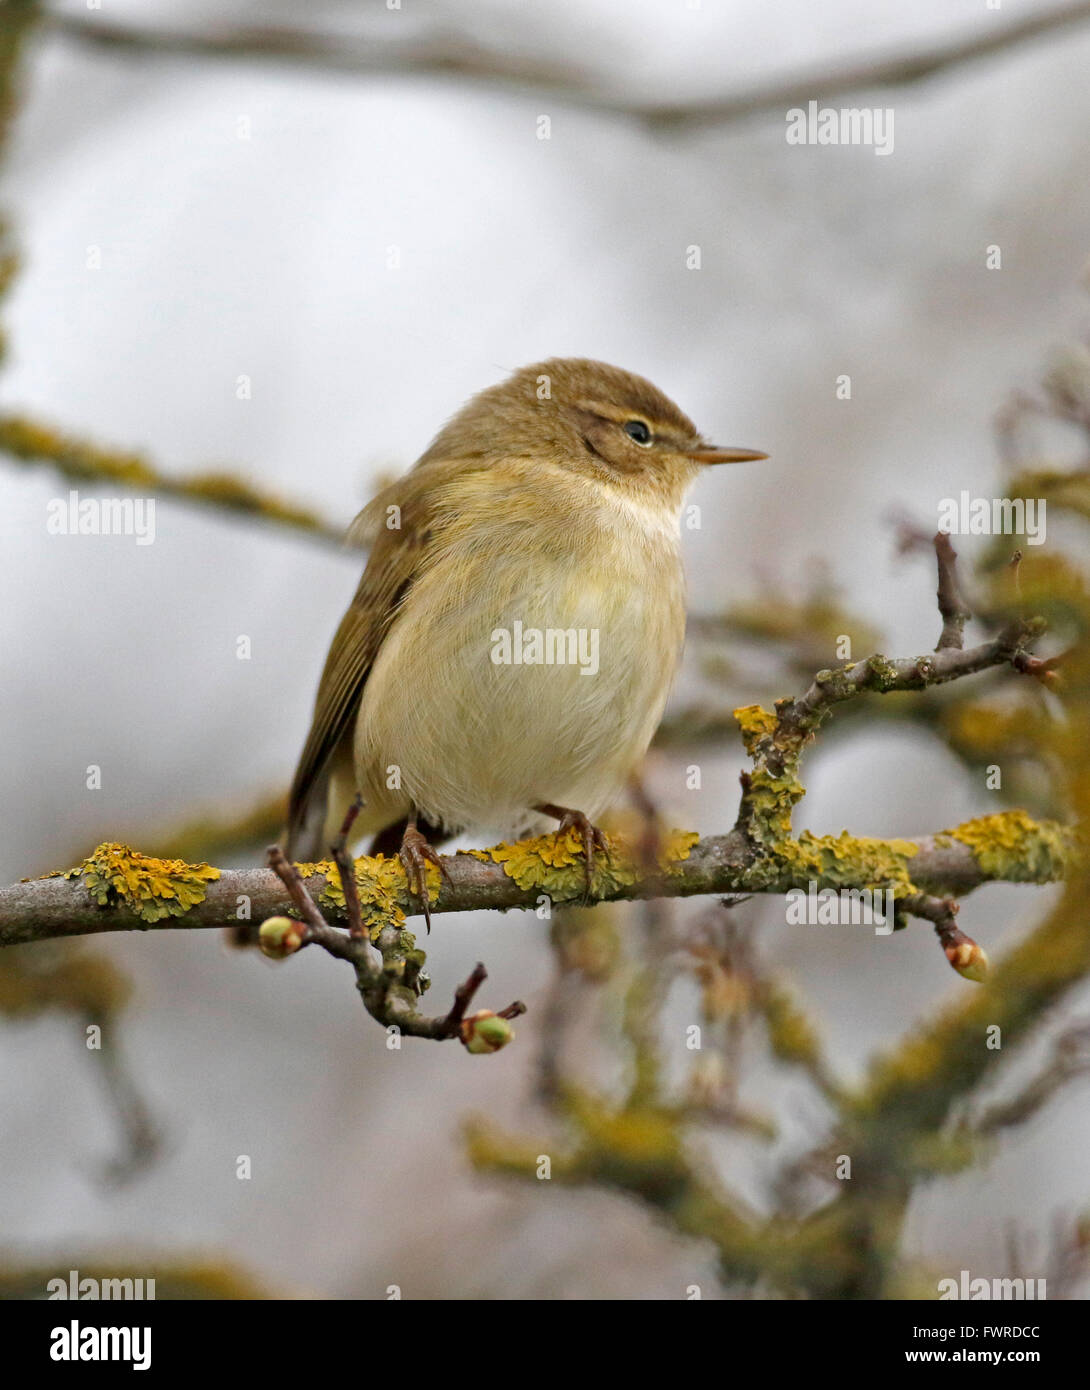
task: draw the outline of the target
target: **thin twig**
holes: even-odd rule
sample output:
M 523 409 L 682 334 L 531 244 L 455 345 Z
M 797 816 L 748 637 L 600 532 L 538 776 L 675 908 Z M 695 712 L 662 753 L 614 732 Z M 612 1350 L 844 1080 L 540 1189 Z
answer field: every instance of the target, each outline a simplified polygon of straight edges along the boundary
M 935 536 L 933 542 L 937 559 L 938 577 L 937 599 L 939 611 L 943 621 L 942 631 L 935 650 L 940 651 L 951 649 L 961 650 L 964 645 L 964 629 L 966 623 L 972 616 L 961 597 L 956 568 L 957 554 L 947 533 L 940 531 Z
M 354 862 L 348 851 L 348 839 L 353 825 L 362 807 L 362 799 L 358 794 L 353 800 L 345 816 L 340 832 L 331 849 L 333 857 L 339 872 L 346 905 L 346 915 L 350 937 L 363 939 L 366 935 L 363 927 L 358 885 L 356 879 Z
M 487 977 L 487 971 L 483 963 L 478 962 L 471 974 L 455 991 L 454 1003 L 443 1022 L 448 1035 L 453 1036 L 457 1034 L 468 1007 L 480 986 Z
M 377 953 L 362 926 L 358 894 L 350 901 L 346 891 L 346 913 L 352 934 L 347 936 L 329 924 L 309 892 L 294 865 L 275 844 L 268 850 L 268 863 L 281 881 L 307 927 L 303 945 L 317 944 L 335 957 L 350 962 L 356 970 L 357 986 L 367 1012 L 386 1028 L 396 1027 L 403 1034 L 440 1041 L 461 1035 L 466 1009 L 488 974 L 480 962 L 456 991 L 452 1007 L 444 1017 L 428 1017 L 418 1012 L 415 1000 L 424 989 L 421 952 L 410 957 L 401 933 L 388 927 L 379 932 Z M 334 850 L 338 857 L 342 886 L 355 880 L 354 866 L 344 847 L 356 813 L 350 810 Z M 500 1018 L 509 1019 L 525 1012 L 525 1005 L 517 1000 L 499 1013 Z
M 1044 1068 L 1011 1098 L 987 1107 L 972 1126 L 974 1133 L 993 1134 L 1002 1129 L 1021 1124 L 1034 1116 L 1069 1079 L 1090 1074 L 1090 1023 L 1082 1022 L 1065 1030 L 1053 1042 L 1050 1057 Z
M 305 886 L 294 864 L 287 859 L 278 845 L 271 845 L 267 852 L 268 865 L 284 885 L 292 902 L 306 926 L 306 943 L 318 944 L 331 954 L 356 964 L 366 964 L 367 958 L 361 949 L 365 943 L 358 942 L 329 926 Z

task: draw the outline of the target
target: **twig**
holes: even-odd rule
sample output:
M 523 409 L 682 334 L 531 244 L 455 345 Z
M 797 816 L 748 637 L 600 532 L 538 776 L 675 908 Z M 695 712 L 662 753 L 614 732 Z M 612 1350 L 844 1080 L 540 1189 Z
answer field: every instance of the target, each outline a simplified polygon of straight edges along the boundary
M 993 640 L 970 649 L 946 648 L 932 655 L 911 659 L 888 659 L 880 654 L 833 672 L 819 673 L 812 686 L 791 708 L 789 722 L 797 728 L 823 717 L 838 703 L 867 691 L 882 693 L 926 689 L 1007 663 L 1015 667 L 1029 645 L 1043 633 L 1046 624 L 1040 618 L 1013 623 Z
M 347 849 L 351 829 L 362 807 L 362 798 L 357 794 L 346 813 L 340 832 L 332 848 L 332 854 L 338 869 L 346 906 L 346 915 L 350 936 L 354 938 L 366 938 L 363 926 L 358 886 L 356 879 L 354 862 Z
M 451 1037 L 458 1033 L 467 1008 L 480 986 L 488 976 L 483 963 L 478 962 L 468 978 L 456 989 L 454 1002 L 449 1012 L 443 1021 L 446 1034 Z
M 1044 620 L 1035 618 L 1011 623 L 996 638 L 967 650 L 950 647 L 913 659 L 892 659 L 878 654 L 840 668 L 820 671 L 801 697 L 777 701 L 774 717 L 759 710 L 760 719 L 743 734 L 755 766 L 752 774 L 743 774 L 743 792 L 736 829 L 752 841 L 777 840 L 790 829 L 790 806 L 802 793 L 801 784 L 790 785 L 803 749 L 833 708 L 866 692 L 887 693 L 928 689 L 998 666 L 1010 665 L 1015 668 L 1046 627 Z M 766 795 L 775 783 L 774 807 Z M 731 891 L 745 890 L 745 885 L 730 885 Z
M 942 898 L 925 894 L 914 894 L 901 899 L 899 906 L 902 912 L 932 922 L 940 944 L 951 966 L 966 978 L 981 982 L 987 977 L 988 959 L 983 949 L 956 925 L 960 905 L 954 898 Z
M 396 1027 L 403 1034 L 441 1041 L 458 1036 L 468 1047 L 471 1035 L 464 1012 L 488 974 L 480 962 L 465 982 L 457 988 L 451 1009 L 443 1017 L 429 1017 L 419 1013 L 415 1002 L 426 986 L 423 970 L 423 952 L 414 951 L 401 932 L 388 926 L 379 932 L 376 953 L 362 925 L 358 894 L 351 895 L 347 885 L 355 883 L 354 866 L 344 847 L 357 809 L 348 813 L 335 849 L 346 901 L 346 915 L 351 933 L 347 936 L 328 923 L 295 868 L 276 845 L 268 850 L 268 863 L 284 886 L 306 925 L 302 946 L 317 944 L 336 958 L 349 961 L 355 968 L 359 993 L 368 1013 L 386 1028 Z M 518 1000 L 492 1017 L 508 1020 L 525 1012 L 525 1005 Z
M 964 645 L 964 628 L 971 615 L 961 598 L 956 569 L 957 554 L 947 533 L 939 531 L 935 536 L 933 542 L 937 559 L 938 573 L 937 602 L 944 625 L 936 648 L 937 652 L 949 649 L 961 650 Z
M 1049 1060 L 1043 1069 L 1011 1099 L 994 1104 L 984 1111 L 971 1127 L 976 1134 L 991 1135 L 1002 1129 L 1021 1124 L 1034 1116 L 1069 1079 L 1090 1074 L 1090 1023 L 1083 1022 L 1067 1029 L 1054 1040 Z
M 306 925 L 305 944 L 316 943 L 332 954 L 355 964 L 367 960 L 358 943 L 328 925 L 306 888 L 295 865 L 286 858 L 278 845 L 272 845 L 267 852 L 267 863 L 286 888 L 293 905 Z

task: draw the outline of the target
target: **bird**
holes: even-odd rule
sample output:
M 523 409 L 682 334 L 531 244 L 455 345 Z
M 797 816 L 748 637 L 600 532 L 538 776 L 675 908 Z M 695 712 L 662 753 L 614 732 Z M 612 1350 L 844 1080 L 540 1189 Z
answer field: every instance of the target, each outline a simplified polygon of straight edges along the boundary
M 318 686 L 313 717 L 290 789 L 286 849 L 295 861 L 319 859 L 355 806 L 357 835 L 372 834 L 371 853 L 397 853 L 431 930 L 426 864 L 444 868 L 435 846 L 454 834 L 492 830 L 512 839 L 553 823 L 582 840 L 589 889 L 592 860 L 607 844 L 596 822 L 634 778 L 660 722 L 682 653 L 686 609 L 680 523 L 685 492 L 704 467 L 767 458 L 760 450 L 711 446 L 675 402 L 642 376 L 586 358 L 552 358 L 523 368 L 476 395 L 444 425 L 411 469 L 372 498 L 349 528 L 349 539 L 369 550 L 363 576 L 334 636 Z

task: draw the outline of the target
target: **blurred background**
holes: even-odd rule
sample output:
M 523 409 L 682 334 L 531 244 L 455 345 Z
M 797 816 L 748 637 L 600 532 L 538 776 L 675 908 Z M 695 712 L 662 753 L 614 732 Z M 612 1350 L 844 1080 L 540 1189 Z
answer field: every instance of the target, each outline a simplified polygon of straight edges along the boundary
M 651 377 L 715 439 L 767 449 L 771 462 L 709 474 L 694 494 L 702 524 L 685 535 L 693 614 L 824 583 L 896 655 L 930 650 L 937 636 L 932 562 L 896 554 L 895 515 L 934 529 L 942 497 L 996 493 L 995 414 L 1088 319 L 1084 282 L 1090 245 L 1090 23 L 1064 26 L 917 82 L 839 90 L 826 104 L 893 108 L 895 149 L 787 144 L 784 102 L 726 119 L 643 121 L 632 109 L 740 99 L 790 84 L 817 100 L 858 65 L 954 46 L 1063 7 L 1051 2 L 812 0 L 559 0 L 545 8 L 480 0 L 266 4 L 112 1 L 105 11 L 55 3 L 24 45 L 0 196 L 21 263 L 3 310 L 8 345 L 0 403 L 93 442 L 143 452 L 171 475 L 224 467 L 344 527 L 382 479 L 407 467 L 465 398 L 520 365 L 555 354 L 598 357 Z M 117 1118 L 78 1019 L 50 1011 L 0 1024 L 0 1241 L 6 1263 L 67 1269 L 101 1260 L 226 1263 L 274 1294 L 383 1298 L 394 1283 L 409 1297 L 663 1298 L 718 1291 L 711 1247 L 679 1237 L 622 1195 L 474 1174 L 461 1131 L 473 1113 L 528 1133 L 545 1129 L 535 1073 L 554 966 L 545 925 L 529 914 L 440 917 L 427 949 L 440 1000 L 480 958 L 491 972 L 483 1003 L 527 1002 L 516 1045 L 487 1060 L 423 1042 L 390 1052 L 338 964 L 314 951 L 278 967 L 205 931 L 95 940 L 91 947 L 132 981 L 118 1039 L 128 1077 L 162 1133 L 158 1156 L 121 1182 L 102 1173 L 120 1143 Z M 154 852 L 179 825 L 243 815 L 290 779 L 329 639 L 358 578 L 359 558 L 306 534 L 160 498 L 154 539 L 47 536 L 46 507 L 70 482 L 0 459 L 1 881 L 69 865 L 105 838 Z M 1077 1084 L 979 1170 L 925 1187 L 912 1201 L 904 1250 L 942 1273 L 1006 1274 L 1012 1228 L 1028 1248 L 1086 1200 L 1087 1092 Z M 776 900 L 745 905 L 762 955 L 807 994 L 834 1064 L 850 1079 L 919 1016 L 969 986 L 946 968 L 925 928 L 882 939 L 849 927 L 798 938 Z M 998 805 L 927 732 L 883 721 L 816 753 L 797 826 L 886 836 L 928 833 Z M 710 1135 L 713 1163 L 761 1210 L 779 1162 L 820 1133 L 820 1103 L 756 1049 L 744 1083 L 781 1122 L 773 1149 Z M 741 742 L 700 753 L 701 789 L 685 785 L 692 752 L 655 754 L 648 784 L 670 823 L 710 834 L 734 823 Z M 1051 889 L 990 887 L 967 902 L 961 922 L 995 956 L 1040 915 Z M 319 39 L 302 58 L 225 51 L 232 30 L 278 26 Z M 415 65 L 419 53 L 492 55 L 504 81 Z M 739 704 L 781 692 L 744 664 L 735 676 Z M 677 1060 L 693 998 L 682 988 L 666 1010 Z M 609 1062 L 588 1028 L 575 1058 L 610 1086 Z M 97 23 L 144 37 L 134 44 L 92 42 Z M 256 863 L 261 839 L 216 862 Z M 691 662 L 677 699 L 702 688 Z

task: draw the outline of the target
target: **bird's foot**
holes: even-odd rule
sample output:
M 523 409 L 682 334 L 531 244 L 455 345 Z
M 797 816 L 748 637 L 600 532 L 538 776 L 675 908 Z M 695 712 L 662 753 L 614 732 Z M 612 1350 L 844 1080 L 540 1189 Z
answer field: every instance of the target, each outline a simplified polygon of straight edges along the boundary
M 430 907 L 431 901 L 427 883 L 426 865 L 430 863 L 435 866 L 446 881 L 451 882 L 449 875 L 440 855 L 413 823 L 406 825 L 398 856 L 404 869 L 410 890 L 420 901 L 428 933 L 431 929 Z
M 593 825 L 583 813 L 551 804 L 542 804 L 533 808 L 544 814 L 556 817 L 559 821 L 557 833 L 562 834 L 571 829 L 576 830 L 582 840 L 585 862 L 585 877 L 587 896 L 591 895 L 593 886 L 592 881 L 595 853 L 600 852 L 605 856 L 606 862 L 611 862 L 607 838 L 599 828 Z

